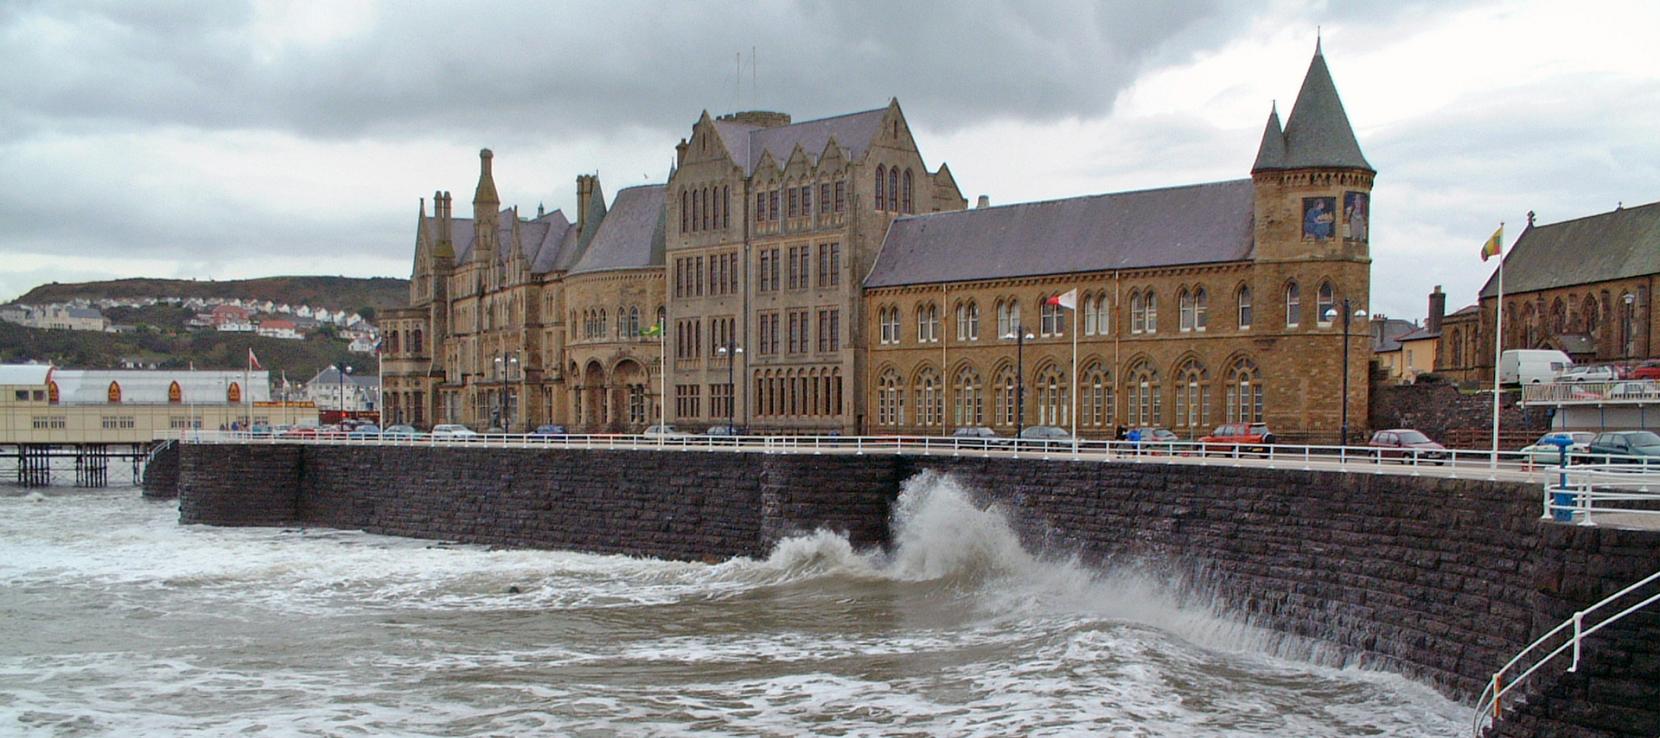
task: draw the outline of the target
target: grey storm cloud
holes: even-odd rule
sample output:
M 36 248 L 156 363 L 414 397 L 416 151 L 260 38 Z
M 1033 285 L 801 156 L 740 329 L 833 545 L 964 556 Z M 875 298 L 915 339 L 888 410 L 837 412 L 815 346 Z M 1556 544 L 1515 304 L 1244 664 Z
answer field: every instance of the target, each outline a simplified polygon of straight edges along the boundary
M 0 10 L 0 53 L 9 63 L 0 90 L 0 123 L 16 131 L 63 126 L 168 126 L 277 129 L 324 138 L 457 130 L 543 135 L 626 127 L 679 130 L 705 108 L 718 112 L 739 105 L 815 115 L 882 106 L 891 95 L 938 120 L 1000 118 L 1034 120 L 1101 115 L 1149 63 L 1209 45 L 1231 33 L 1248 6 L 1204 0 L 1166 3 L 1081 1 L 931 4 L 807 0 L 791 3 L 424 4 L 388 3 L 362 32 L 263 51 L 254 36 L 255 11 L 233 3 L 21 3 Z

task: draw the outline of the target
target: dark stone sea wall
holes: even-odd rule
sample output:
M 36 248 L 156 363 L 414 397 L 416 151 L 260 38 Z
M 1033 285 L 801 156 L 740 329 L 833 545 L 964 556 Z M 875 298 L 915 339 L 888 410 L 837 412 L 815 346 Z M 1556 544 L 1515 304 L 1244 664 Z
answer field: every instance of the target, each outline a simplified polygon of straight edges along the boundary
M 1214 597 L 1220 608 L 1257 626 L 1337 648 L 1360 662 L 1405 673 L 1462 700 L 1472 700 L 1499 666 L 1555 624 L 1660 567 L 1660 533 L 1541 523 L 1538 485 L 1424 477 L 1174 464 L 892 455 L 731 454 L 703 452 L 395 447 L 186 445 L 178 468 L 182 522 L 234 525 L 314 525 L 464 542 L 689 559 L 762 556 L 782 537 L 823 528 L 841 532 L 857 545 L 885 545 L 891 508 L 905 480 L 924 470 L 951 474 L 983 502 L 1000 504 L 1033 548 L 1103 566 L 1142 565 Z M 1634 616 L 1588 639 L 1578 674 L 1552 668 L 1530 686 L 1526 702 L 1508 699 L 1498 735 L 1657 736 L 1660 727 L 1660 614 Z
M 167 441 L 153 453 L 144 467 L 141 483 L 143 497 L 157 499 L 175 499 L 178 493 L 180 446 L 177 442 Z

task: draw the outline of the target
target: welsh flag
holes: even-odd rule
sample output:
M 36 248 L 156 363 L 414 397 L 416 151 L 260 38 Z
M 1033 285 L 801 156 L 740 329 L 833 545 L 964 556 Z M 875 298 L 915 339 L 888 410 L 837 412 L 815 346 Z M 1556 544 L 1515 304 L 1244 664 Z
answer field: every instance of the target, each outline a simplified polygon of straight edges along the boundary
M 1045 305 L 1057 305 L 1069 309 L 1076 310 L 1077 298 L 1077 291 L 1075 288 L 1065 293 L 1050 297 L 1045 300 Z

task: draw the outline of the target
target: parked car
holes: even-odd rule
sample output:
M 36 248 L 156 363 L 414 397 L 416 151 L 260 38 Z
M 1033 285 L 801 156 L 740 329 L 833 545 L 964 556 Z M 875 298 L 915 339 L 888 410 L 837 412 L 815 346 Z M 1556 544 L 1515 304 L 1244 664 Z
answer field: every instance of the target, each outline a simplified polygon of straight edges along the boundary
M 431 432 L 432 437 L 439 439 L 466 440 L 478 437 L 478 433 L 461 424 L 439 424 L 434 426 Z
M 735 437 L 744 435 L 743 431 L 736 426 L 723 424 L 711 426 L 704 431 L 703 435 L 714 437 Z
M 406 439 L 418 437 L 421 434 L 412 426 L 404 424 L 399 424 L 385 428 L 381 433 L 382 438 L 399 438 Z
M 1401 428 L 1375 431 L 1367 446 L 1377 450 L 1377 454 L 1380 459 L 1396 459 L 1407 460 L 1416 459 L 1438 464 L 1444 463 L 1450 456 L 1445 447 L 1416 430 Z
M 1001 447 L 1010 445 L 1011 441 L 999 435 L 990 428 L 982 426 L 966 426 L 955 429 L 951 436 L 958 445 L 964 448 L 982 448 Z
M 1571 366 L 1563 370 L 1555 379 L 1559 382 L 1612 382 L 1619 379 L 1618 374 L 1613 367 L 1605 365 L 1583 365 L 1579 366 Z
M 1608 387 L 1605 395 L 1606 399 L 1632 400 L 1660 398 L 1660 384 L 1644 381 L 1623 381 Z
M 1651 464 L 1660 463 L 1660 436 L 1651 431 L 1616 431 L 1600 433 L 1591 442 L 1587 451 L 1594 459 L 1599 462 L 1630 463 L 1645 459 Z M 1638 457 L 1636 458 L 1607 458 L 1609 457 Z
M 355 426 L 347 433 L 347 437 L 354 440 L 359 440 L 375 438 L 381 436 L 381 430 L 377 425 L 371 424 L 360 424 Z
M 543 424 L 538 426 L 528 435 L 533 438 L 548 438 L 561 437 L 569 434 L 565 426 L 558 424 Z
M 660 438 L 686 438 L 691 437 L 691 434 L 679 431 L 671 425 L 651 425 L 644 431 L 643 435 L 647 437 Z
M 1171 430 L 1157 427 L 1142 427 L 1133 429 L 1132 432 L 1139 432 L 1139 438 L 1144 443 L 1150 442 L 1159 443 L 1176 443 L 1181 441 L 1180 437 Z
M 1265 423 L 1231 423 L 1217 427 L 1212 434 L 1202 437 L 1198 441 L 1206 451 L 1232 451 L 1237 448 L 1245 447 L 1252 451 L 1265 452 L 1266 446 L 1274 444 L 1277 439 Z
M 1589 432 L 1558 432 L 1545 433 L 1535 444 L 1521 448 L 1519 452 L 1534 464 L 1558 464 L 1561 458 L 1558 446 L 1549 441 L 1556 438 L 1565 438 L 1570 442 L 1566 449 L 1570 456 L 1586 453 L 1596 434 Z
M 316 426 L 303 426 L 290 426 L 277 435 L 282 438 L 311 439 L 319 436 L 319 428 Z
M 1660 361 L 1645 361 L 1640 365 L 1632 369 L 1629 373 L 1628 378 L 1635 380 L 1660 380 Z
M 1063 447 L 1070 448 L 1073 443 L 1073 437 L 1065 430 L 1056 426 L 1039 425 L 1026 427 L 1019 433 L 1019 446 L 1023 449 L 1036 449 L 1040 450 Z

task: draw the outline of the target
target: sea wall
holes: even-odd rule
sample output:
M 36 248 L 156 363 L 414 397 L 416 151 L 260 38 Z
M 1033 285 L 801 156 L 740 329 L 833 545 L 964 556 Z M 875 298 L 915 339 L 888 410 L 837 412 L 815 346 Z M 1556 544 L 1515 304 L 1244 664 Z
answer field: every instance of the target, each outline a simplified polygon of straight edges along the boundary
M 165 442 L 163 446 L 155 451 L 145 463 L 141 480 L 142 495 L 147 498 L 162 499 L 176 498 L 178 491 L 180 447 L 177 442 Z
M 857 546 L 886 543 L 891 506 L 905 480 L 924 470 L 952 474 L 986 503 L 1002 506 L 1033 548 L 1102 565 L 1140 565 L 1213 597 L 1219 607 L 1258 626 L 1335 647 L 1359 661 L 1412 675 L 1459 699 L 1470 699 L 1499 665 L 1561 620 L 1660 567 L 1660 533 L 1541 523 L 1537 485 L 1476 480 L 1174 464 L 892 455 L 838 455 L 399 447 L 190 445 L 182 453 L 178 476 L 183 523 L 314 525 L 456 541 L 690 559 L 761 556 L 781 537 L 824 527 L 847 534 Z M 1660 735 L 1660 705 L 1652 691 L 1660 679 L 1660 618 L 1650 615 L 1627 620 L 1587 642 L 1585 668 L 1562 679 L 1552 669 L 1529 701 L 1500 724 L 1504 735 Z

